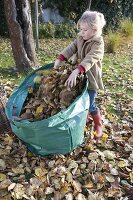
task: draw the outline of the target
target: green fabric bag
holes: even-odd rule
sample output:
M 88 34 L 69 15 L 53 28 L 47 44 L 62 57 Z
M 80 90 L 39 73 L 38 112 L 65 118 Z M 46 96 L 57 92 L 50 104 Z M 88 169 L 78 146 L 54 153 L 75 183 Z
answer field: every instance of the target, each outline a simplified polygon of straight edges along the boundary
M 72 151 L 78 146 L 82 144 L 84 137 L 84 129 L 89 106 L 89 97 L 87 89 L 88 87 L 88 81 L 86 81 L 85 87 L 81 95 L 77 97 L 73 103 L 66 109 L 60 112 L 49 118 L 38 121 L 32 122 L 25 120 L 18 121 L 17 118 L 19 115 L 23 106 L 23 104 L 28 94 L 27 87 L 35 85 L 34 84 L 33 80 L 36 76 L 36 71 L 42 70 L 47 70 L 53 67 L 53 63 L 44 66 L 32 72 L 20 85 L 13 93 L 9 98 L 6 107 L 6 115 L 10 122 L 12 130 L 15 134 L 17 136 L 26 144 L 30 151 L 36 154 L 44 156 L 51 154 L 66 154 Z M 14 110 L 16 117 L 14 119 Z

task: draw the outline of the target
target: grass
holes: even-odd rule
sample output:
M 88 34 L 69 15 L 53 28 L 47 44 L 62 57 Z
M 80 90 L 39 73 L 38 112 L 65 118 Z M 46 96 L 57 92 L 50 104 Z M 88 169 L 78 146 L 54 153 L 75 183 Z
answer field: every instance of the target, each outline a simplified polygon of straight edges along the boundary
M 14 61 L 10 43 L 9 39 L 4 39 L 0 38 L 0 75 L 2 78 L 2 79 L 6 81 L 6 79 L 12 79 L 12 82 L 15 83 L 20 83 L 25 77 L 26 76 L 24 72 L 24 74 L 16 74 L 14 70 L 15 66 L 15 62 Z M 63 48 L 63 46 L 65 47 L 68 43 L 69 45 L 70 40 L 68 39 L 61 40 L 61 39 L 52 39 L 42 40 L 44 39 L 40 40 L 40 48 L 37 55 L 38 63 L 39 66 L 41 66 L 48 63 L 54 62 L 54 61 L 59 53 Z
M 131 99 L 133 98 L 132 85 L 132 81 L 133 81 L 131 76 L 132 72 L 132 62 L 131 57 L 128 56 L 129 52 L 130 53 L 126 45 L 122 51 L 117 51 L 117 53 L 115 54 L 107 54 L 106 52 L 104 57 L 103 64 L 103 79 L 105 87 L 104 94 L 99 92 L 98 99 L 98 101 L 102 109 L 107 111 L 107 113 L 112 113 L 120 117 L 121 113 L 120 110 L 116 107 L 119 107 L 118 104 L 122 104 L 122 112 L 126 112 L 126 110 L 130 109 L 130 103 Z M 9 40 L 6 40 L 0 39 L 0 70 L 1 82 L 5 82 L 10 81 L 12 85 L 18 84 L 28 75 L 26 74 L 18 74 L 13 71 L 15 64 L 14 62 L 10 44 Z M 71 40 L 52 39 L 49 39 L 45 40 L 40 40 L 40 49 L 37 55 L 39 63 L 39 65 L 43 65 L 49 63 L 54 62 L 54 61 L 61 50 L 69 44 Z
M 119 116 L 122 114 L 119 111 L 119 109 L 114 109 L 122 105 L 123 109 L 122 107 L 123 112 L 125 108 L 125 111 L 125 112 L 131 109 L 131 105 L 128 103 L 132 101 L 133 95 L 133 90 L 132 84 L 133 80 L 131 76 L 132 76 L 132 62 L 128 55 L 128 52 L 123 54 L 122 53 L 114 55 L 112 54 L 106 54 L 104 59 L 103 66 L 103 76 L 105 87 L 105 93 L 110 95 L 110 99 L 105 103 L 106 107 L 106 111 L 114 113 Z M 131 112 L 130 115 L 132 115 Z
M 1 67 L 4 68 L 10 66 L 16 65 L 15 64 L 12 53 L 11 48 L 11 46 L 9 40 L 4 39 L 0 38 L 0 69 Z

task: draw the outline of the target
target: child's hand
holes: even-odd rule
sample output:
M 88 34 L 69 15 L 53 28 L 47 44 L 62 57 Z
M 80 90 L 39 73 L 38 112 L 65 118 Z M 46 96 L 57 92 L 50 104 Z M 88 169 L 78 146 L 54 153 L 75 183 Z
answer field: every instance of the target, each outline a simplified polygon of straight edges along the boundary
M 62 61 L 59 59 L 57 59 L 54 64 L 54 69 L 56 69 L 60 66 Z
M 77 67 L 74 71 L 73 69 L 73 71 L 70 75 L 68 79 L 66 80 L 65 85 L 67 85 L 72 88 L 74 86 L 76 86 L 76 80 L 78 75 L 80 71 Z

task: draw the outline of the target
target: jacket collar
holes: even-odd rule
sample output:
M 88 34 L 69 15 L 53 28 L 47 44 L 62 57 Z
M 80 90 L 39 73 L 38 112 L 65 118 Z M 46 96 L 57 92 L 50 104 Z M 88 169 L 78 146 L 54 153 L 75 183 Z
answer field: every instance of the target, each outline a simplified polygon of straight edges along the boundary
M 82 36 L 80 36 L 78 37 L 81 42 L 82 40 L 82 43 L 90 43 L 92 41 L 99 41 L 101 38 L 101 36 L 94 36 L 91 38 L 85 41 L 83 40 Z

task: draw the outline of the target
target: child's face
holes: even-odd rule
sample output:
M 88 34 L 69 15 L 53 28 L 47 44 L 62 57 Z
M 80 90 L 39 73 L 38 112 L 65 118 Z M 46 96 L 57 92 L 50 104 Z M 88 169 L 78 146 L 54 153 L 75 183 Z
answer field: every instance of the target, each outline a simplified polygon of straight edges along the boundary
M 80 30 L 79 35 L 83 37 L 84 40 L 87 40 L 94 36 L 96 32 L 96 30 L 91 28 L 92 27 L 89 27 L 87 23 L 83 22 L 81 22 L 79 26 L 80 28 Z

